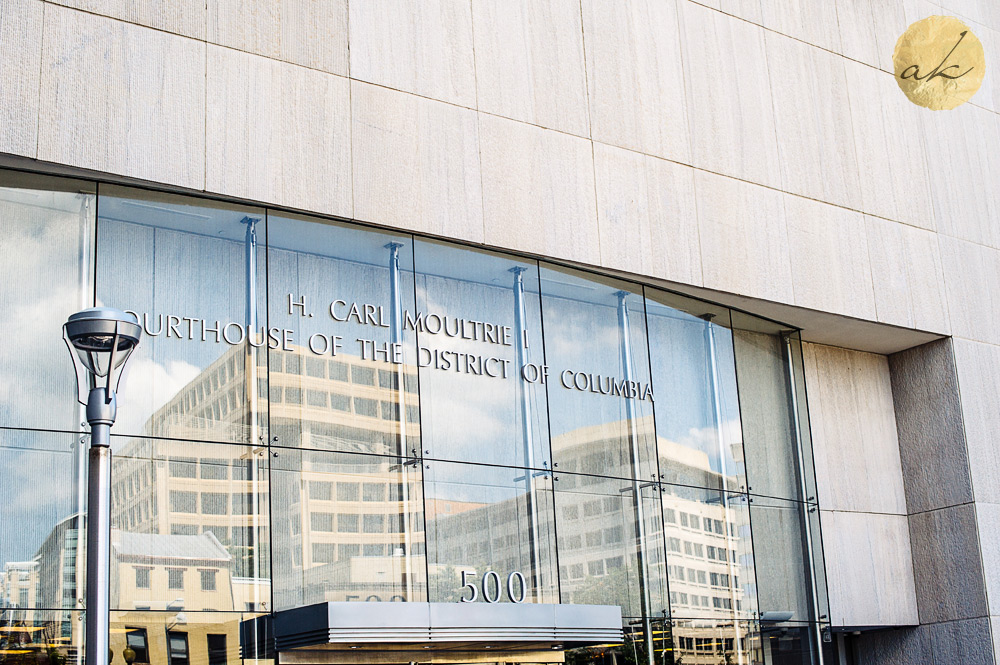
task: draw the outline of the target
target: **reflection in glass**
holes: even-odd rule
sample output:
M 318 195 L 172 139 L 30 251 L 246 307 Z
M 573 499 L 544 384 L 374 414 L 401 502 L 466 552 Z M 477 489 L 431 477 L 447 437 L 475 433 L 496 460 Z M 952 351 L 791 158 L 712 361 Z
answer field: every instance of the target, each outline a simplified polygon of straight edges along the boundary
M 738 312 L 733 312 L 733 339 L 739 388 L 742 428 L 751 493 L 799 500 L 803 499 L 797 450 L 791 410 L 792 402 L 789 386 L 785 334 L 788 330 L 770 322 Z
M 268 395 L 272 430 L 279 445 L 340 451 L 420 457 L 420 420 L 416 373 L 415 333 L 406 324 L 405 312 L 413 312 L 412 248 L 410 238 L 287 216 L 279 217 L 269 216 L 269 325 L 292 332 L 288 343 L 270 352 L 271 389 Z
M 266 414 L 255 411 L 258 394 L 266 389 L 264 310 L 265 255 L 258 246 L 264 235 L 264 211 L 110 186 L 102 188 L 98 230 L 97 303 L 134 312 L 143 324 L 144 335 L 126 369 L 115 432 L 119 434 L 148 435 L 186 439 L 250 443 L 262 440 L 259 430 Z
M 14 664 L 21 665 L 47 662 L 54 665 L 62 658 L 65 663 L 83 652 L 83 611 L 70 611 L 3 608 L 0 612 L 0 665 Z
M 815 467 L 806 392 L 805 373 L 803 362 L 801 335 L 797 330 L 784 334 L 786 356 L 791 378 L 794 388 L 790 390 L 793 410 L 793 418 L 797 419 L 795 431 L 799 438 L 798 450 L 801 490 L 808 502 L 817 502 Z
M 754 496 L 750 505 L 756 548 L 758 592 L 760 611 L 763 615 L 768 612 L 791 612 L 793 621 L 814 621 L 812 605 L 812 587 L 806 553 L 806 534 L 803 515 L 808 514 L 814 519 L 813 508 L 797 502 Z
M 645 526 L 640 539 L 635 519 L 636 513 L 632 483 L 618 479 L 560 473 L 556 485 L 555 499 L 559 531 L 559 551 L 561 603 L 620 605 L 624 617 L 642 617 L 646 605 L 650 617 L 663 617 L 668 611 L 663 533 L 657 486 L 646 487 L 641 490 Z
M 417 308 L 423 323 L 418 325 L 420 359 L 421 424 L 426 455 L 436 458 L 545 469 L 549 467 L 548 427 L 545 388 L 538 375 L 544 362 L 536 264 L 504 256 L 418 240 L 415 246 L 417 277 Z M 527 379 L 522 375 L 521 368 L 530 363 Z
M 425 502 L 427 533 L 427 561 L 431 602 L 455 602 L 474 594 L 464 587 L 464 582 L 475 582 L 480 602 L 495 593 L 501 603 L 521 598 L 520 581 L 515 574 L 520 573 L 525 583 L 523 602 L 558 603 L 555 540 L 550 474 L 536 477 L 534 502 L 525 488 L 524 475 L 531 470 L 440 462 L 425 464 Z M 483 578 L 489 571 L 494 571 L 497 577 Z M 507 593 L 509 582 L 513 593 Z M 484 578 L 488 589 L 483 588 Z
M 178 603 L 174 607 L 159 611 L 142 610 L 116 611 L 111 612 L 110 648 L 113 655 L 112 663 L 123 663 L 126 646 L 134 651 L 136 665 L 222 665 L 239 662 L 271 665 L 273 661 L 240 659 L 240 622 L 258 616 L 251 613 L 223 612 L 201 612 L 189 606 L 185 607 Z
M 721 619 L 752 617 L 756 608 L 754 558 L 746 496 L 738 494 L 725 496 L 719 491 L 678 486 L 664 485 L 662 495 L 672 617 Z
M 83 435 L 68 433 L 38 432 L 27 430 L 0 430 L 0 467 L 6 471 L 0 490 L 0 607 L 65 609 L 79 609 L 77 599 L 83 599 L 84 562 L 82 525 L 77 511 L 75 477 L 75 456 Z
M 735 369 L 728 310 L 671 294 L 646 288 L 646 305 L 653 384 L 659 399 L 655 404 L 659 469 L 665 482 L 723 489 L 723 476 L 729 489 L 745 489 L 743 455 Z
M 759 635 L 755 623 L 744 621 L 673 620 L 671 624 L 672 649 L 669 657 L 665 659 L 665 665 L 684 664 L 754 665 L 762 664 Z
M 112 474 L 112 561 L 111 606 L 117 609 L 166 610 L 180 601 L 188 608 L 216 611 L 263 610 L 270 606 L 269 552 L 268 548 L 266 458 L 249 447 L 139 438 L 126 440 L 114 454 Z
M 799 341 L 790 328 L 658 290 L 510 256 L 308 218 L 112 186 L 102 187 L 94 256 L 94 187 L 79 182 L 5 173 L 0 178 L 0 209 L 7 224 L 6 301 L 16 328 L 0 359 L 0 377 L 18 389 L 0 404 L 0 426 L 77 431 L 83 418 L 73 401 L 74 378 L 57 330 L 69 312 L 97 303 L 137 312 L 147 334 L 128 370 L 114 442 L 114 603 L 121 612 L 112 643 L 145 654 L 137 662 L 232 662 L 239 612 L 271 611 L 269 551 L 280 557 L 274 595 L 280 610 L 322 600 L 457 601 L 475 589 L 480 598 L 519 601 L 621 604 L 628 638 L 616 657 L 637 662 L 786 662 L 786 654 L 805 654 L 818 633 L 794 621 L 824 621 L 827 611 Z M 0 643 L 33 657 L 77 638 L 69 612 L 78 607 L 86 440 L 80 435 L 0 429 L 0 461 L 10 473 L 0 487 L 0 555 L 4 564 L 0 614 Z M 745 621 L 754 616 L 760 596 L 760 629 Z M 271 497 L 278 536 L 271 540 Z
M 396 457 L 276 448 L 272 466 L 275 558 L 284 563 L 275 569 L 275 605 L 278 610 L 325 601 L 421 601 L 426 595 L 420 465 L 403 466 Z
M 543 265 L 541 269 L 542 304 L 545 333 L 546 358 L 549 365 L 548 394 L 553 454 L 559 470 L 649 480 L 657 479 L 653 419 L 653 396 L 650 381 L 643 298 L 627 289 L 632 285 L 567 270 L 559 270 Z
M 0 403 L 0 426 L 33 427 L 76 431 L 85 419 L 75 403 L 74 374 L 59 332 L 67 317 L 75 311 L 92 306 L 91 279 L 95 198 L 93 184 L 3 171 L 0 175 L 0 218 L 3 222 L 3 261 L 0 265 L 0 304 L 4 312 L 4 342 L 0 349 L 0 385 L 17 388 L 6 390 Z

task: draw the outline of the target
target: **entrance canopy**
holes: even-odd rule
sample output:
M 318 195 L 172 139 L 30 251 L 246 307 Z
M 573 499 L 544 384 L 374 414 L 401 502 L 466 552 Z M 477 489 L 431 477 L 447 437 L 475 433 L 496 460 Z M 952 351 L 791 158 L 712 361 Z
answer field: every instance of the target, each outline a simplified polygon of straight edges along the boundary
M 616 606 L 551 604 L 379 602 L 328 602 L 283 611 L 244 622 L 241 626 L 241 647 L 244 658 L 278 657 L 281 663 L 311 663 L 353 661 L 365 651 L 369 662 L 373 651 L 379 651 L 378 662 L 449 661 L 448 655 L 503 652 L 502 660 L 519 660 L 511 657 L 518 653 L 558 652 L 566 648 L 621 643 L 623 638 L 620 608 Z M 414 652 L 428 657 L 412 658 Z

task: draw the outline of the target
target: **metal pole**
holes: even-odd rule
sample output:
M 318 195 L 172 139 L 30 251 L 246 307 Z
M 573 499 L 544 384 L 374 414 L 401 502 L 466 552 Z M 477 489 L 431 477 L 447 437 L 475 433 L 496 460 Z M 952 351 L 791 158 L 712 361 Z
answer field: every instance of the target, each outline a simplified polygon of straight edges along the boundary
M 536 493 L 534 485 L 535 469 L 532 429 L 532 414 L 527 385 L 521 382 L 520 400 L 522 423 L 522 441 L 525 467 L 524 478 L 526 498 L 526 509 L 528 521 L 529 553 L 531 560 L 531 588 L 536 600 L 541 600 L 542 583 L 541 574 L 542 569 L 538 550 L 541 541 L 538 529 L 539 520 Z M 514 292 L 515 326 L 517 332 L 515 340 L 516 360 L 516 371 L 520 372 L 526 362 L 526 317 L 525 313 L 523 275 L 526 269 L 522 267 L 516 267 L 509 270 L 514 276 L 513 288 Z
M 811 590 L 811 599 L 814 621 L 819 622 L 820 618 L 815 563 L 809 515 L 809 506 L 807 493 L 806 480 L 797 394 L 794 378 L 794 361 L 789 334 L 782 334 L 783 340 L 785 345 L 788 383 L 791 403 L 793 435 L 798 467 L 800 489 L 802 500 L 801 507 L 804 530 L 805 545 Z M 823 646 L 819 629 L 813 629 L 817 661 L 819 665 L 823 665 Z
M 245 365 L 247 372 L 247 390 L 250 408 L 248 419 L 250 434 L 249 441 L 252 447 L 247 463 L 247 468 L 250 484 L 250 495 L 247 502 L 250 514 L 250 533 L 248 539 L 248 549 L 251 559 L 251 571 L 254 581 L 252 588 L 253 606 L 255 611 L 261 611 L 260 584 L 259 517 L 260 507 L 257 503 L 260 492 L 257 465 L 258 456 L 263 448 L 259 433 L 258 412 L 258 369 L 255 354 L 255 349 L 248 341 L 258 326 L 256 270 L 257 256 L 256 225 L 261 219 L 246 216 L 242 221 L 247 227 L 245 237 L 245 265 L 247 289 L 245 315 L 248 342 L 246 346 Z M 262 342 L 265 337 L 262 330 Z M 256 630 L 257 623 L 252 624 Z
M 413 463 L 408 450 L 404 363 L 397 363 L 395 367 L 397 380 L 396 391 L 399 415 L 398 419 L 399 431 L 397 450 L 400 478 L 398 485 L 398 495 L 402 504 L 400 516 L 403 539 L 403 570 L 406 601 L 413 601 L 410 520 L 409 477 L 409 465 Z M 404 245 L 395 242 L 391 242 L 384 246 L 389 252 L 390 294 L 390 342 L 392 346 L 402 343 L 402 311 L 399 266 L 399 249 Z
M 86 640 L 86 665 L 96 665 L 108 662 L 110 607 L 110 485 L 111 465 L 110 430 L 116 416 L 116 400 L 114 392 L 101 387 L 91 388 L 87 406 L 87 418 L 91 428 L 91 446 L 89 452 L 89 474 L 87 519 Z
M 74 566 L 73 599 L 69 609 L 78 611 L 85 610 L 84 588 L 85 562 L 86 553 L 84 545 L 87 486 L 85 480 L 88 476 L 89 438 L 86 434 L 76 437 L 73 450 L 74 469 L 73 482 L 76 546 L 74 558 Z M 92 226 L 89 222 L 91 203 L 96 199 L 86 194 L 80 194 L 83 201 L 80 214 L 80 230 L 79 241 L 80 255 L 89 258 L 79 262 L 78 284 L 89 287 L 81 291 L 78 301 L 81 310 L 89 306 L 91 293 L 90 272 L 92 254 L 91 249 L 91 236 Z M 81 613 L 75 622 L 70 614 L 71 623 L 70 634 L 72 641 L 76 642 L 81 628 L 85 630 L 84 615 Z M 76 423 L 82 428 L 86 420 L 85 406 L 76 397 Z M 73 664 L 84 665 L 84 651 L 77 649 Z
M 636 429 L 636 412 L 634 398 L 631 394 L 624 395 L 626 410 L 632 472 L 632 492 L 634 499 L 634 514 L 637 543 L 637 558 L 642 606 L 642 617 L 648 665 L 654 665 L 654 645 L 652 637 L 651 616 L 651 604 L 645 567 L 646 538 L 641 493 L 642 485 L 639 479 L 640 469 L 639 444 Z M 625 291 L 618 291 L 618 319 L 620 339 L 621 359 L 626 385 L 630 385 L 634 381 L 631 357 L 629 315 L 626 298 L 630 294 Z
M 729 534 L 728 472 L 721 406 L 721 397 L 719 373 L 717 358 L 715 327 L 712 322 L 713 314 L 707 314 L 702 317 L 706 322 L 706 329 L 710 366 L 710 378 L 713 400 L 713 415 L 715 422 L 719 455 L 720 473 L 722 483 L 721 504 L 723 508 L 724 535 L 727 550 L 732 538 L 735 542 L 735 534 Z M 743 665 L 743 652 L 739 647 L 740 643 L 739 624 L 735 619 L 738 615 L 737 610 L 739 601 L 735 585 L 736 573 L 734 557 L 735 547 L 726 554 L 730 596 L 734 620 L 734 643 L 736 647 L 738 664 Z

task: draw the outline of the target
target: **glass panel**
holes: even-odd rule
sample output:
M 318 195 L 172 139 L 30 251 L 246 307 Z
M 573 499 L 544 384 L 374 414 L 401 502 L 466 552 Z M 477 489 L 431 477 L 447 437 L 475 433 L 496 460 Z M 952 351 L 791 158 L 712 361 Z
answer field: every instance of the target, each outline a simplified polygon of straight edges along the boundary
M 780 623 L 761 622 L 759 639 L 761 658 L 758 662 L 768 665 L 812 665 L 819 662 L 818 651 L 820 642 L 817 633 L 820 629 L 816 624 L 801 624 L 788 622 Z
M 274 493 L 275 535 L 272 546 L 282 565 L 275 572 L 275 602 L 278 610 L 325 601 L 421 601 L 426 599 L 424 548 L 420 465 L 400 465 L 396 457 L 272 448 Z
M 660 472 L 665 482 L 723 489 L 722 476 L 727 478 L 726 488 L 745 490 L 743 451 L 740 429 L 740 419 L 729 310 L 656 290 L 646 288 L 646 303 L 653 385 L 660 399 L 654 404 Z
M 119 609 L 152 610 L 185 609 L 223 611 L 270 608 L 270 591 L 267 513 L 267 457 L 249 447 L 136 438 L 120 440 L 114 453 L 112 473 L 112 570 L 111 607 Z M 201 473 L 188 472 L 197 467 Z
M 290 341 L 270 354 L 273 387 L 270 394 L 272 431 L 281 445 L 351 452 L 420 456 L 420 446 L 415 335 L 402 318 L 402 311 L 414 312 L 411 239 L 407 236 L 386 234 L 301 218 L 269 217 L 269 325 L 290 331 Z
M 548 469 L 549 455 L 546 395 L 540 369 L 544 364 L 536 264 L 515 260 L 501 255 L 418 241 L 415 246 L 417 277 L 417 310 L 420 363 L 421 421 L 425 454 L 439 458 Z M 520 368 L 530 364 L 523 376 Z
M 158 611 L 137 610 L 125 611 L 112 611 L 110 619 L 110 649 L 113 655 L 112 664 L 124 663 L 124 652 L 128 644 L 136 653 L 135 664 L 168 665 L 227 663 L 240 663 L 270 665 L 274 661 L 240 659 L 240 622 L 259 616 L 251 613 L 225 612 L 201 612 L 190 609 L 180 608 Z M 140 652 L 133 644 L 144 638 L 146 660 L 139 660 Z
M 647 616 L 661 616 L 667 609 L 663 530 L 655 486 L 642 489 L 641 511 L 636 511 L 634 483 L 618 479 L 560 473 L 556 484 L 555 499 L 558 523 L 561 602 L 576 604 L 608 604 L 621 606 L 624 616 L 643 616 L 643 603 L 641 578 L 646 582 L 649 593 Z M 636 526 L 640 522 L 646 526 L 641 539 Z
M 750 506 L 756 557 L 759 604 L 762 620 L 785 616 L 784 620 L 801 621 L 814 620 L 811 604 L 811 590 L 804 517 L 814 520 L 816 508 L 811 505 L 785 500 L 752 496 Z
M 682 664 L 757 664 L 762 663 L 758 630 L 755 623 L 743 621 L 716 622 L 700 620 L 674 620 L 671 627 L 672 649 L 668 657 L 664 661 L 666 665 Z
M 115 433 L 245 443 L 261 439 L 258 429 L 267 415 L 256 402 L 262 387 L 266 390 L 264 298 L 264 211 L 106 185 L 101 190 L 98 238 L 97 297 L 100 304 L 135 312 L 143 324 L 144 336 L 126 367 Z
M 0 606 L 60 608 L 75 609 L 81 607 L 76 601 L 83 598 L 84 538 L 77 517 L 86 495 L 86 486 L 80 486 L 76 479 L 87 477 L 74 472 L 76 463 L 81 460 L 86 464 L 86 453 L 79 454 L 86 437 L 70 433 L 37 432 L 22 430 L 0 430 L 0 468 L 5 470 L 4 479 L 0 484 L 0 563 L 3 567 L 0 579 Z
M 38 610 L 32 609 L 26 610 L 5 608 L 0 615 L 0 665 L 38 663 L 47 662 L 51 664 L 70 662 L 77 653 L 83 654 L 84 630 L 83 613 L 78 611 Z
M 551 481 L 549 474 L 541 472 L 529 483 L 526 479 L 531 472 L 521 469 L 441 462 L 425 464 L 425 476 L 428 570 L 431 602 L 456 602 L 462 597 L 471 598 L 474 592 L 463 587 L 466 582 L 475 584 L 477 600 L 482 603 L 485 596 L 504 602 L 521 598 L 519 573 L 524 582 L 523 602 L 558 603 Z M 495 577 L 486 574 L 490 571 L 496 572 Z
M 784 336 L 792 331 L 770 322 L 738 312 L 733 312 L 733 339 L 735 351 L 743 438 L 745 450 L 749 491 L 754 494 L 796 499 L 801 499 L 800 474 L 796 442 L 794 435 Z
M 788 349 L 795 389 L 794 396 L 795 413 L 798 417 L 798 433 L 801 438 L 802 476 L 804 483 L 807 501 L 816 502 L 817 494 L 816 490 L 815 467 L 811 434 L 811 426 L 809 416 L 801 338 L 801 334 L 797 331 L 788 334 Z
M 657 478 L 652 389 L 650 383 L 643 300 L 632 284 L 543 265 L 541 269 L 546 355 L 549 371 L 547 381 L 553 454 L 558 470 L 652 480 Z
M 662 495 L 672 616 L 697 618 L 702 617 L 715 619 L 753 617 L 756 608 L 754 560 L 746 495 L 737 494 L 725 495 L 719 491 L 670 485 L 664 485 Z
M 92 305 L 91 273 L 95 200 L 93 183 L 0 171 L 0 218 L 3 222 L 3 261 L 0 265 L 0 306 L 4 310 L 5 338 L 0 351 L 0 385 L 5 386 L 0 403 L 0 425 L 78 431 L 85 416 L 76 402 L 76 385 L 72 362 L 61 336 L 61 327 L 71 313 Z

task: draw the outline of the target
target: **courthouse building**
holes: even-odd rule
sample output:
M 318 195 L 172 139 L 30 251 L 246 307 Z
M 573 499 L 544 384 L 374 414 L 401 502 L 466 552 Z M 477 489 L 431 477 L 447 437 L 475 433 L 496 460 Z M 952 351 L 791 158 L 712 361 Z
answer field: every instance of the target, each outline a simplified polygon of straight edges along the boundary
M 87 427 L 60 328 L 70 313 L 99 304 L 135 313 L 144 333 L 124 372 L 112 441 L 111 662 L 166 665 L 558 663 L 614 665 L 1000 663 L 1000 150 L 1000 5 L 990 0 L 432 0 L 142 0 L 0 0 L 0 301 L 4 306 L 0 366 L 0 664 L 84 665 Z M 894 81 L 893 46 L 909 25 L 936 13 L 959 17 L 984 44 L 987 75 L 977 95 L 954 110 L 933 112 L 910 103 Z

